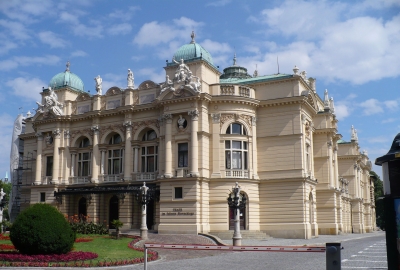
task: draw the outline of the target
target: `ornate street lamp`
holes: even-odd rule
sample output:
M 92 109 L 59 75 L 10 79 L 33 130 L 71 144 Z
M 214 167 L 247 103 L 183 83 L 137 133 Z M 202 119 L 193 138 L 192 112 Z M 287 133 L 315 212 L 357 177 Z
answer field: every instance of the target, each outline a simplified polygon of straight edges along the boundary
M 3 221 L 3 210 L 8 203 L 7 197 L 6 193 L 3 192 L 3 188 L 1 188 L 0 193 L 0 221 L 1 227 L 0 226 L 1 232 L 2 234 L 3 230 L 3 225 L 1 224 Z
M 147 205 L 153 197 L 153 193 L 155 192 L 149 192 L 149 188 L 145 185 L 145 181 L 137 194 L 136 192 L 136 198 L 138 202 L 142 205 L 142 217 L 141 221 L 140 234 L 141 238 L 145 240 L 148 239 L 148 230 L 146 220 L 146 213 Z
M 235 187 L 232 188 L 232 192 L 231 193 L 227 199 L 229 208 L 233 209 L 234 211 L 234 227 L 233 242 L 233 246 L 241 246 L 241 241 L 242 237 L 240 231 L 240 210 L 246 208 L 246 200 L 247 202 L 246 196 L 240 193 L 240 187 L 236 181 Z

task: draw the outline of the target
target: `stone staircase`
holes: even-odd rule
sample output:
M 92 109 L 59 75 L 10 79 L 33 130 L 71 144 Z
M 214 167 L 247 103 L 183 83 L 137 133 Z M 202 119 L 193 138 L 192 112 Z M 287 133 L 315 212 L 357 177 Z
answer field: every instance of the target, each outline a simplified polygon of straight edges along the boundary
M 265 240 L 271 238 L 270 236 L 265 233 L 261 231 L 256 231 L 243 230 L 239 231 L 241 232 L 242 239 L 250 239 Z M 233 236 L 234 231 L 232 230 L 228 230 L 230 231 L 219 231 L 209 232 L 208 234 L 215 236 L 221 239 L 222 240 L 231 240 Z

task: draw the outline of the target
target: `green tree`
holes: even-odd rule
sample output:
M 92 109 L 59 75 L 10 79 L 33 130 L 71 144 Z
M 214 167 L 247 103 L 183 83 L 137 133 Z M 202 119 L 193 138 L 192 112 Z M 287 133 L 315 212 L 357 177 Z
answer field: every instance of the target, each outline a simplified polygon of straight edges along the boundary
M 383 183 L 379 176 L 374 171 L 370 171 L 370 175 L 373 180 L 374 186 L 374 194 L 376 210 L 376 220 L 377 226 L 381 228 L 383 231 L 385 228 L 385 223 L 383 218 L 384 216 L 384 209 L 383 200 L 378 198 L 382 198 L 384 196 L 383 189 Z

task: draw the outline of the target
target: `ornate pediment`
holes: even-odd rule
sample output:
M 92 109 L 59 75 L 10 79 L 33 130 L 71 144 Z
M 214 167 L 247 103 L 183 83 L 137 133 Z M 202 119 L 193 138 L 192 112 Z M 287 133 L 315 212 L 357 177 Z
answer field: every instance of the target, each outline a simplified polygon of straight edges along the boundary
M 109 88 L 106 93 L 105 96 L 111 96 L 121 94 L 123 91 L 118 87 L 114 86 L 114 87 Z
M 139 85 L 138 90 L 143 90 L 159 87 L 159 85 L 154 82 L 150 80 L 147 80 L 143 82 Z
M 77 96 L 76 101 L 86 101 L 91 99 L 90 95 L 87 93 L 81 93 Z
M 306 96 L 307 98 L 307 103 L 309 103 L 316 111 L 320 111 L 319 110 L 316 100 L 315 93 L 311 91 L 306 90 L 301 93 L 302 96 Z

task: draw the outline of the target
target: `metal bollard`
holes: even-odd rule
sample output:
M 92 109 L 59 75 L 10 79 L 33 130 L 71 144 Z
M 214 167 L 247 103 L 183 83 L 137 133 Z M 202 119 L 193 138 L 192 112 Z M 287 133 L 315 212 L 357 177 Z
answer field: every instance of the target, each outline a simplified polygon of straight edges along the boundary
M 326 243 L 326 270 L 341 270 L 341 244 L 339 243 Z

